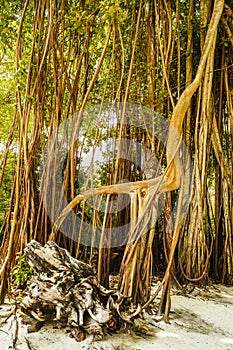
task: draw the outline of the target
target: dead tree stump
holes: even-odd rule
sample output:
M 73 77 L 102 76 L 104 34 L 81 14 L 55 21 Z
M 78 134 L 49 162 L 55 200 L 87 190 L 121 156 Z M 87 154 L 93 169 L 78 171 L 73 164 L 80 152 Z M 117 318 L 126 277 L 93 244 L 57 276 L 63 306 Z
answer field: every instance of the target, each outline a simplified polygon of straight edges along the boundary
M 72 257 L 67 250 L 59 247 L 55 242 L 50 241 L 44 246 L 33 240 L 25 247 L 25 254 L 28 262 L 34 273 L 28 284 L 26 295 L 21 302 L 21 309 L 28 317 L 25 323 L 30 324 L 27 331 L 36 331 L 46 322 L 58 322 L 64 326 L 68 326 L 72 335 L 79 341 L 84 339 L 86 333 L 93 334 L 95 339 L 101 339 L 108 328 L 118 329 L 125 323 L 131 323 L 131 318 L 140 312 L 140 307 L 132 316 L 122 315 L 119 309 L 125 298 L 116 290 L 108 290 L 100 285 L 94 272 L 91 266 Z

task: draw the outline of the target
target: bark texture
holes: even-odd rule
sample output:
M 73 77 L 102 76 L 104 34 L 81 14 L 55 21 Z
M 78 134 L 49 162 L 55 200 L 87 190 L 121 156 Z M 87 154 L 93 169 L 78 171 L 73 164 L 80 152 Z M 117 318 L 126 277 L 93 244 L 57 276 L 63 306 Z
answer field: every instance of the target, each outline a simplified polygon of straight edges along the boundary
M 24 321 L 28 326 L 29 331 L 36 331 L 46 322 L 58 323 L 65 327 L 69 327 L 71 333 L 77 341 L 82 341 L 85 337 L 86 333 L 94 335 L 94 340 L 102 339 L 105 334 L 121 328 L 122 326 L 133 325 L 132 319 L 141 311 L 140 305 L 130 316 L 126 312 L 122 312 L 126 300 L 117 290 L 108 290 L 100 285 L 94 272 L 91 266 L 72 257 L 67 250 L 59 247 L 55 242 L 49 241 L 44 247 L 33 239 L 25 248 L 25 255 L 30 266 L 33 270 L 34 274 L 28 283 L 27 294 L 23 299 L 21 305 L 21 309 L 27 316 Z

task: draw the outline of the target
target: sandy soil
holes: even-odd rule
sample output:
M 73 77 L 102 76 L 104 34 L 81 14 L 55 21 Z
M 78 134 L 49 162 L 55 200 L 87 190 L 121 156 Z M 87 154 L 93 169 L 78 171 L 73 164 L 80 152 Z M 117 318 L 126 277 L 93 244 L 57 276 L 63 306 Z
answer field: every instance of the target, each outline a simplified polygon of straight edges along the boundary
M 228 350 L 233 349 L 233 288 L 219 285 L 214 285 L 204 289 L 196 288 L 187 296 L 179 295 L 175 289 L 172 293 L 172 308 L 170 316 L 170 323 L 166 324 L 162 322 L 158 323 L 156 337 L 140 337 L 133 334 L 117 334 L 113 336 L 109 336 L 104 340 L 96 344 L 98 349 L 109 350 L 107 349 L 148 350 L 157 349 L 164 350 L 168 349 L 187 350 L 193 349 L 202 350 Z M 45 326 L 38 332 L 28 334 L 25 326 L 20 323 L 20 316 L 17 316 L 19 327 L 18 337 L 16 349 L 21 350 L 82 350 L 89 349 L 93 337 L 88 337 L 85 341 L 78 343 L 67 334 L 64 329 L 54 329 L 51 325 Z M 0 350 L 4 350 L 13 349 L 13 341 L 16 323 L 13 315 L 9 318 L 7 322 L 3 322 L 6 318 L 6 314 L 12 306 L 9 304 L 0 305 Z

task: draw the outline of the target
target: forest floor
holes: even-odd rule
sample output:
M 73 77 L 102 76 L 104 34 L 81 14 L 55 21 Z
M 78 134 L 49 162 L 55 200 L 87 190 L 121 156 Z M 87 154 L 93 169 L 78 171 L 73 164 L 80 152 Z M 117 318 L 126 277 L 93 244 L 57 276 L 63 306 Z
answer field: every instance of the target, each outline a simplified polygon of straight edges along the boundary
M 177 289 L 173 288 L 171 299 L 172 303 L 169 323 L 158 322 L 156 336 L 150 337 L 146 336 L 144 337 L 133 334 L 119 333 L 108 337 L 96 344 L 98 349 L 107 350 L 111 349 L 126 350 L 150 350 L 154 349 L 165 350 L 169 349 L 186 350 L 194 349 L 201 350 L 229 350 L 233 349 L 233 288 L 217 284 L 201 288 L 197 287 L 193 288 L 190 285 L 190 292 L 183 296 Z M 17 316 L 18 322 L 18 336 L 15 349 L 20 350 L 83 350 L 88 349 L 92 340 L 91 336 L 87 337 L 84 341 L 78 343 L 67 334 L 64 329 L 55 329 L 52 325 L 44 326 L 37 332 L 33 333 L 27 333 L 26 326 L 22 325 L 20 321 L 20 316 Z M 4 316 L 13 306 L 9 303 L 0 306 L 0 349 L 3 350 L 13 349 L 13 342 L 15 331 L 16 323 L 13 315 L 5 322 L 6 317 Z

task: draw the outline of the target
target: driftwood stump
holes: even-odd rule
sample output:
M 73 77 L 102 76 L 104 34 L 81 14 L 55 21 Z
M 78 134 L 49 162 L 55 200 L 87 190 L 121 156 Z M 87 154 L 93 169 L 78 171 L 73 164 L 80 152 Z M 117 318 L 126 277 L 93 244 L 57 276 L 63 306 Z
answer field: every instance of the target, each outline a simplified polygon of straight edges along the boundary
M 100 285 L 94 272 L 91 266 L 78 260 L 73 258 L 65 249 L 59 247 L 56 243 L 49 241 L 44 247 L 39 243 L 33 240 L 25 247 L 25 254 L 28 262 L 34 273 L 28 284 L 26 297 L 22 298 L 21 309 L 27 316 L 25 323 L 30 324 L 28 331 L 36 331 L 46 322 L 52 322 L 59 323 L 64 326 L 68 326 L 71 334 L 78 342 L 85 338 L 86 333 L 94 335 L 94 339 L 98 340 L 102 338 L 106 332 L 114 330 L 131 323 L 133 318 L 140 312 L 140 307 L 131 315 L 122 314 L 120 310 L 121 306 L 125 299 L 117 290 L 108 290 Z

